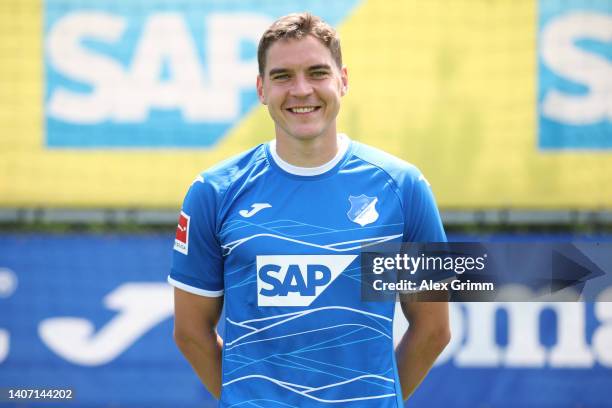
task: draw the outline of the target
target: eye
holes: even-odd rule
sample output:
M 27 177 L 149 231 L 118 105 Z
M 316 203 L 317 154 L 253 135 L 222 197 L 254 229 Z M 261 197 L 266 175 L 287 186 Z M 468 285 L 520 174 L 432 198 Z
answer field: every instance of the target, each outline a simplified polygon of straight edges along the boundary
M 311 76 L 314 78 L 323 78 L 327 76 L 328 74 L 328 72 L 324 70 L 316 70 L 311 72 Z
M 289 79 L 289 74 L 283 73 L 279 74 L 276 74 L 271 77 L 272 80 L 277 81 L 284 81 Z

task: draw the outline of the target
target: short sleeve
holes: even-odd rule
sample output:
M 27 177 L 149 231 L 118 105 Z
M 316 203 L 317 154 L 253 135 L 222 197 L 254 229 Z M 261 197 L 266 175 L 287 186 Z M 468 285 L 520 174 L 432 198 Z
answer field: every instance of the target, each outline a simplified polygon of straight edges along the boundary
M 223 260 L 221 248 L 216 233 L 216 225 L 218 202 L 217 193 L 212 185 L 199 176 L 191 186 L 184 200 L 180 214 L 175 237 L 171 271 L 167 281 L 172 285 L 188 292 L 204 296 L 213 297 L 222 296 L 224 292 L 223 275 Z
M 422 243 L 433 242 L 446 242 L 447 239 L 436 203 L 429 183 L 418 169 L 413 168 L 412 177 L 408 177 L 404 185 L 404 201 L 405 223 L 403 237 L 403 242 L 418 242 Z
M 410 179 L 410 186 L 405 191 L 404 209 L 406 218 L 404 229 L 403 241 L 407 242 L 420 243 L 417 247 L 419 254 L 425 248 L 430 248 L 427 243 L 446 243 L 447 239 L 436 203 L 429 183 L 418 169 L 414 168 L 415 171 Z M 416 281 L 418 286 L 423 282 L 429 280 L 436 282 L 443 282 L 454 278 L 456 274 L 452 271 L 438 270 L 426 272 L 422 271 Z

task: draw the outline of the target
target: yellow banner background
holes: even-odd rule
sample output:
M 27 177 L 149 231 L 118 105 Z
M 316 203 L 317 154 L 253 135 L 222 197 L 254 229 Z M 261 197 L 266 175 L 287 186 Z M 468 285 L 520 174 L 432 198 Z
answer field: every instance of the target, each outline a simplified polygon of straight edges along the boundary
M 539 152 L 536 131 L 536 5 L 533 1 L 445 0 L 372 0 L 363 2 L 340 27 L 345 62 L 349 69 L 350 89 L 344 100 L 338 128 L 355 139 L 380 147 L 419 166 L 429 180 L 443 209 L 505 208 L 514 209 L 612 209 L 612 158 L 609 151 Z M 264 108 L 258 106 L 212 150 L 150 149 L 105 149 L 93 150 L 47 149 L 44 145 L 42 4 L 34 0 L 5 0 L 0 3 L 0 132 L 0 207 L 98 207 L 173 208 L 179 206 L 186 189 L 197 173 L 222 159 L 273 137 L 273 126 Z

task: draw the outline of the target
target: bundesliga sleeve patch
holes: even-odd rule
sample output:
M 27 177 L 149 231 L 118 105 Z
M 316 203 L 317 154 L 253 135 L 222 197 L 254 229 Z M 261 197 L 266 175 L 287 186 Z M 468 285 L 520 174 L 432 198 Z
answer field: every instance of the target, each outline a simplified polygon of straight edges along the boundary
M 181 211 L 177 227 L 174 246 L 174 250 L 175 250 L 186 255 L 188 254 L 189 224 L 190 220 L 190 216 L 185 213 Z

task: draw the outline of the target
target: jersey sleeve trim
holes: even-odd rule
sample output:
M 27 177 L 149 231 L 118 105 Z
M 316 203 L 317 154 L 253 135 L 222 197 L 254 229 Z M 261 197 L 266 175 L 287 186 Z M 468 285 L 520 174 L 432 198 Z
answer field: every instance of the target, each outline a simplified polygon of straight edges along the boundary
M 223 296 L 225 290 L 212 291 L 199 288 L 188 285 L 178 281 L 169 276 L 168 276 L 167 280 L 169 284 L 177 288 L 193 294 L 208 297 L 218 297 Z

